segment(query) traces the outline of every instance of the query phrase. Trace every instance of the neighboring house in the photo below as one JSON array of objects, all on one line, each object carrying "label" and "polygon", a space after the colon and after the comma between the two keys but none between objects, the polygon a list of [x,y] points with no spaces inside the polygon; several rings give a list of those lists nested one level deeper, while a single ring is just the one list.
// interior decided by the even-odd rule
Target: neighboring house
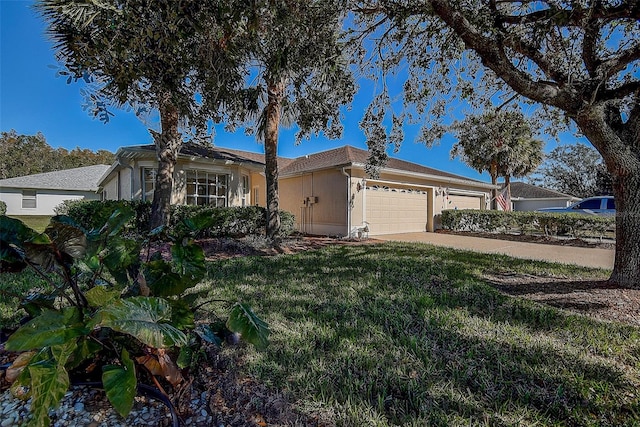
[{"label": "neighboring house", "polygon": [[[280,208],[295,214],[297,229],[305,233],[325,235],[352,235],[367,232],[371,235],[418,231],[432,231],[437,228],[436,219],[443,209],[486,209],[492,185],[409,162],[391,158],[377,180],[367,178],[364,168],[368,157],[368,151],[347,146],[293,159],[279,158],[279,186]],[[263,154],[216,147],[210,148],[187,144],[181,148],[175,171],[175,184],[171,203],[225,206],[265,205],[266,197]],[[117,151],[115,163],[103,177],[100,184],[105,199],[149,199],[153,196],[154,175],[157,164],[154,145],[121,148]]]},{"label": "neighboring house", "polygon": [[27,215],[54,215],[54,208],[64,201],[81,199],[100,200],[98,181],[109,168],[108,164],[90,166],[44,173],[37,174],[0,180],[0,199],[6,203],[7,207],[6,214],[18,216]]},{"label": "neighboring house", "polygon": [[534,211],[538,209],[550,207],[566,207],[580,200],[579,198],[552,190],[536,186],[522,182],[512,182],[510,185],[511,200],[514,211]]}]

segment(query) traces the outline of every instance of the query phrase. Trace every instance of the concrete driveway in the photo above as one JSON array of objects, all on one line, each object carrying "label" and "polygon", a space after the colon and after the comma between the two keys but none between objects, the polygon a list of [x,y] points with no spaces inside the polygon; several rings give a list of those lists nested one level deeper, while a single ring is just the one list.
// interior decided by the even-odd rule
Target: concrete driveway
[{"label": "concrete driveway", "polygon": [[407,233],[371,236],[375,239],[389,241],[412,242],[418,242],[459,249],[468,250],[485,253],[496,253],[503,254],[518,258],[546,261],[590,267],[612,269],[614,262],[614,250],[565,246],[509,241],[439,233],[420,232],[418,233]]}]

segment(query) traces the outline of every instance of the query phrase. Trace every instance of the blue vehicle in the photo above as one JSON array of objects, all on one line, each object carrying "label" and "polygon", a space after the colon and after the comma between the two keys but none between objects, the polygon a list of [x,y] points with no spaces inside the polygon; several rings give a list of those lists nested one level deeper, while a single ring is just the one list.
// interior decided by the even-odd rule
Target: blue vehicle
[{"label": "blue vehicle", "polygon": [[597,197],[592,197],[584,199],[568,207],[546,208],[538,209],[537,212],[560,213],[572,213],[596,215],[607,216],[614,216],[616,212],[614,197],[612,196],[599,196]]}]

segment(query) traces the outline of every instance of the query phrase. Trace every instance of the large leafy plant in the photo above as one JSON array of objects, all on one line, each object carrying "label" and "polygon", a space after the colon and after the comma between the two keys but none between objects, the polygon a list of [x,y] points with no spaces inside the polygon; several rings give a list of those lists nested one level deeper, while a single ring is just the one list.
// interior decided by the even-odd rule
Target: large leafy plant
[{"label": "large leafy plant", "polygon": [[[70,385],[70,374],[82,367],[102,365],[101,378],[107,397],[120,415],[126,416],[132,407],[140,374],[144,370],[158,386],[157,376],[176,386],[184,379],[180,369],[194,364],[202,341],[221,344],[222,337],[237,334],[258,348],[267,345],[268,327],[246,304],[234,303],[226,322],[196,325],[194,311],[184,294],[205,278],[206,273],[204,252],[192,239],[211,221],[204,216],[186,220],[181,235],[165,235],[162,228],[152,231],[146,241],[141,242],[121,236],[123,227],[135,213],[130,209],[121,209],[114,212],[102,228],[86,232],[69,217],[56,215],[43,233],[36,232],[20,221],[0,215],[0,272],[18,272],[31,268],[55,289],[53,295],[32,295],[23,305],[32,318],[12,334],[4,346],[7,351],[22,352],[9,370],[14,396],[32,399],[32,425],[47,425],[49,409],[57,406]],[[150,250],[153,244],[157,247],[161,236],[171,244],[170,255]]]}]

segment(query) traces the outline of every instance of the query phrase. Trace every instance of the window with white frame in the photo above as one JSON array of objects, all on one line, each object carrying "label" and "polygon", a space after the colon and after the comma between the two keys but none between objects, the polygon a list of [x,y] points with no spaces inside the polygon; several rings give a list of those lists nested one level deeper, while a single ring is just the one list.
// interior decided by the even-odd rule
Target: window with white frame
[{"label": "window with white frame", "polygon": [[141,179],[142,185],[142,201],[152,201],[154,193],[155,188],[156,174],[156,169],[152,168],[142,168],[142,175]]},{"label": "window with white frame", "polygon": [[22,191],[22,208],[29,209],[36,208],[37,206],[37,197],[36,190],[24,189]]},{"label": "window with white frame", "polygon": [[250,191],[249,182],[249,177],[246,175],[242,175],[241,188],[241,206],[243,207],[247,206],[247,199],[249,195]]},{"label": "window with white frame", "polygon": [[196,170],[187,171],[187,204],[192,205],[209,205],[217,207],[227,207],[228,174],[219,174]]}]

